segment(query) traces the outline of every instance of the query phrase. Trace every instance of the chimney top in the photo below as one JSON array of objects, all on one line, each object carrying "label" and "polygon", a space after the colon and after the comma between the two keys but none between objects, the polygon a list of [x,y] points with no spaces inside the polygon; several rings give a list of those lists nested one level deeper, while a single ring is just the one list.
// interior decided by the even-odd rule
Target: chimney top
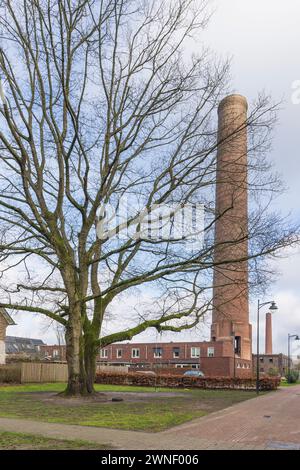
[{"label": "chimney top", "polygon": [[218,112],[219,112],[223,109],[226,104],[226,106],[235,105],[239,105],[243,106],[246,110],[247,112],[248,107],[248,103],[246,98],[243,96],[239,94],[231,94],[222,99],[220,103],[218,108]]}]

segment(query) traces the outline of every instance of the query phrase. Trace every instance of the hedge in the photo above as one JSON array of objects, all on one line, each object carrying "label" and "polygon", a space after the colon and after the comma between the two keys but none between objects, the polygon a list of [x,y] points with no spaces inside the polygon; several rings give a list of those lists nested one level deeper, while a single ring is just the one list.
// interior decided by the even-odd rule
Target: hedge
[{"label": "hedge", "polygon": [[0,383],[21,383],[21,369],[19,365],[14,365],[8,364],[10,365],[0,365]]},{"label": "hedge", "polygon": [[[193,377],[173,375],[161,375],[153,376],[145,374],[130,373],[126,374],[104,373],[96,374],[95,382],[99,384],[105,384],[137,386],[153,387],[157,386],[161,387],[176,388],[187,388],[210,389],[227,389],[254,390],[256,387],[256,382],[254,378],[242,378],[220,377]],[[272,390],[276,390],[280,383],[280,378],[276,377],[265,377],[260,379],[260,390],[267,391]]]}]

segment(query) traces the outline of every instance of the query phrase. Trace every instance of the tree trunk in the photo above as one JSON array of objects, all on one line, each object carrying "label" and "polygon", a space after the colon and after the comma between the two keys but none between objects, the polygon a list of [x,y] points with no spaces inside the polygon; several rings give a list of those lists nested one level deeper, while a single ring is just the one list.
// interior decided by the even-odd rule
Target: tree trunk
[{"label": "tree trunk", "polygon": [[95,346],[95,333],[92,328],[85,331],[84,338],[84,363],[86,382],[87,392],[91,394],[95,392],[94,388],[94,384],[96,371],[96,358],[98,349]]},{"label": "tree trunk", "polygon": [[86,379],[84,371],[83,358],[81,340],[81,322],[78,326],[74,321],[73,325],[67,326],[65,335],[66,341],[66,358],[68,366],[68,382],[67,387],[64,393],[65,395],[74,396],[83,395],[88,393],[87,390]]},{"label": "tree trunk", "polygon": [[81,324],[78,329],[76,326],[75,328],[67,327],[66,332],[66,357],[68,365],[68,383],[64,394],[68,396],[80,396],[95,394],[94,384],[96,369],[96,360],[97,350],[95,350],[95,343],[93,334],[88,333],[82,336],[81,331]]},{"label": "tree trunk", "polygon": [[96,371],[96,356],[93,354],[85,358],[85,369],[86,381],[87,393],[91,394],[95,392],[94,386]]}]

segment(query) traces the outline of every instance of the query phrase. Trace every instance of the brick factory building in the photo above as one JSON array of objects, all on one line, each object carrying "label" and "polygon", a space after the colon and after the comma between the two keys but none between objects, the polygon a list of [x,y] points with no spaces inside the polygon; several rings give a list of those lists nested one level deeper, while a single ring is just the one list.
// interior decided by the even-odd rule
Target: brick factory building
[{"label": "brick factory building", "polygon": [[233,341],[231,345],[232,351],[225,351],[229,343],[202,341],[204,342],[134,343],[116,343],[101,349],[99,359],[102,364],[109,365],[124,365],[128,366],[132,369],[145,370],[153,370],[158,368],[195,369],[199,369],[207,376],[250,376],[252,372],[250,362],[233,356]]},{"label": "brick factory building", "polygon": [[[292,358],[288,359],[288,356],[281,354],[261,354],[259,357],[259,371],[260,375],[274,375],[278,374],[282,377],[286,376],[288,372],[288,362],[290,362],[290,369],[294,368],[293,367],[293,363]],[[253,355],[253,368],[254,374],[256,374],[257,360],[257,355]]]}]

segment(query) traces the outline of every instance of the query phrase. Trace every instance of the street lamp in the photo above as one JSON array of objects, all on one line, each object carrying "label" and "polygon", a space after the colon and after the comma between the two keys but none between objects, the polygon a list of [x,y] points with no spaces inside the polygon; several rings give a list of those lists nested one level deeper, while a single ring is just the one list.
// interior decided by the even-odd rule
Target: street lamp
[{"label": "street lamp", "polygon": [[276,305],[275,301],[270,301],[262,303],[261,304],[259,299],[258,301],[257,316],[257,351],[256,380],[256,390],[257,396],[259,393],[259,366],[259,329],[260,309],[263,307],[267,305],[271,305],[269,309],[271,311],[277,311],[278,309],[277,305]]},{"label": "street lamp", "polygon": [[290,342],[291,338],[295,338],[295,340],[300,340],[299,336],[295,334],[288,334],[288,383],[290,383]]}]

